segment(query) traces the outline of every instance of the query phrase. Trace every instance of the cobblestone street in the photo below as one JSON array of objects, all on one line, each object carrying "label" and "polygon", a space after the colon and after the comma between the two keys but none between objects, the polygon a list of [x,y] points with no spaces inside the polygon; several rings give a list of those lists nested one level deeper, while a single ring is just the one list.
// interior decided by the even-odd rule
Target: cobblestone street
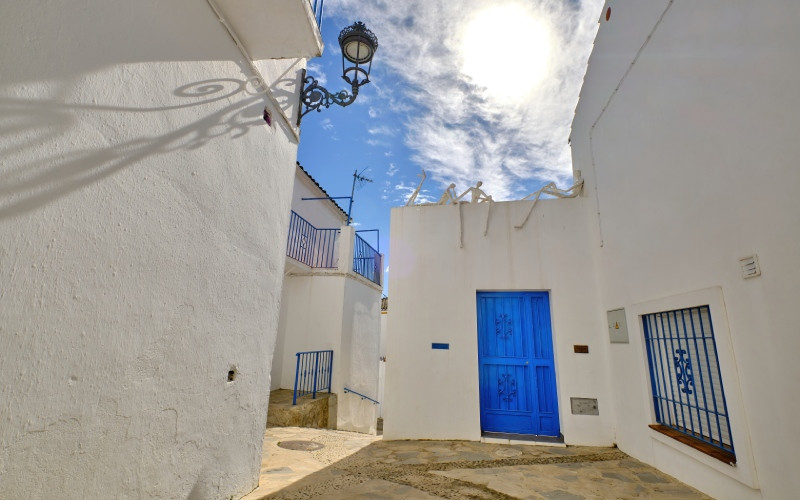
[{"label": "cobblestone street", "polygon": [[[458,441],[384,441],[379,437],[330,430],[291,428],[272,428],[267,430],[264,448],[267,454],[262,466],[260,486],[245,500],[322,498],[329,499],[506,499],[517,498],[557,500],[646,498],[651,499],[705,499],[709,497],[642,463],[613,448],[530,446]],[[290,441],[310,441],[324,446],[313,451],[289,450],[277,446]]]}]

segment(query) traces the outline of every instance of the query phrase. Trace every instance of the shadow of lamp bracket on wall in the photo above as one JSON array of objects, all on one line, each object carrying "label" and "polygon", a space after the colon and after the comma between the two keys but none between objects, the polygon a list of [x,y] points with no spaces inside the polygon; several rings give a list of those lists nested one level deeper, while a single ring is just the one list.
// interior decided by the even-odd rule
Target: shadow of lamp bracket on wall
[{"label": "shadow of lamp bracket on wall", "polygon": [[362,22],[358,21],[342,30],[338,38],[342,55],[342,77],[351,87],[351,94],[344,90],[333,94],[319,84],[317,79],[303,71],[297,125],[300,126],[301,118],[313,110],[320,111],[322,107],[329,108],[332,103],[344,107],[350,105],[355,101],[360,87],[370,82],[369,77],[373,56],[378,47],[377,37]]}]

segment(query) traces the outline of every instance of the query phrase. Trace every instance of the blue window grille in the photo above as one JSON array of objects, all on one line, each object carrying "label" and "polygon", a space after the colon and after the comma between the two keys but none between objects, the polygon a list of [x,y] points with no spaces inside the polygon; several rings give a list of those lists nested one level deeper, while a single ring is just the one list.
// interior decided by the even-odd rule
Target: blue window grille
[{"label": "blue window grille", "polygon": [[381,285],[382,267],[381,255],[362,238],[356,233],[354,243],[354,258],[353,267],[354,271],[376,284]]},{"label": "blue window grille", "polygon": [[710,312],[708,305],[649,314],[642,317],[650,372],[652,392],[656,418],[658,423],[682,434],[700,441],[720,450],[734,454],[734,449]]},{"label": "blue window grille", "polygon": [[340,229],[321,229],[314,226],[292,210],[290,221],[286,255],[313,268],[336,268],[338,264],[338,248],[337,243]]}]

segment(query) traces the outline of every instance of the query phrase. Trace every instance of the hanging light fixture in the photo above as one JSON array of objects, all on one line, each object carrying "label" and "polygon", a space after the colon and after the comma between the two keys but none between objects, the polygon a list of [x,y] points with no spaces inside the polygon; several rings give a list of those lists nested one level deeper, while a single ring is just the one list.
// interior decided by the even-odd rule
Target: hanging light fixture
[{"label": "hanging light fixture", "polygon": [[345,90],[335,93],[331,93],[326,89],[318,84],[317,79],[303,72],[303,85],[300,95],[300,103],[301,107],[297,121],[298,127],[303,116],[314,110],[320,112],[322,107],[329,108],[332,103],[344,107],[350,105],[355,101],[360,87],[370,82],[369,77],[373,57],[378,47],[377,37],[362,22],[358,21],[342,30],[338,38],[342,54],[342,77],[351,87],[352,95]]}]

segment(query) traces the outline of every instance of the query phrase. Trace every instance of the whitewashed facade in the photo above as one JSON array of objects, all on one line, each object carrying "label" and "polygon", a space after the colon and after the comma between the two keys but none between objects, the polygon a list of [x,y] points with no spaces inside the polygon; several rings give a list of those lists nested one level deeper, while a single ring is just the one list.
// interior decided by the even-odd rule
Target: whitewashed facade
[{"label": "whitewashed facade", "polygon": [[[616,444],[620,449],[717,498],[793,498],[800,487],[792,421],[798,409],[796,381],[800,374],[794,355],[800,348],[793,308],[800,298],[800,206],[795,193],[800,184],[800,143],[793,138],[800,125],[800,105],[794,90],[800,71],[792,62],[800,46],[800,37],[792,22],[800,13],[796,2],[749,3],[668,1],[644,2],[614,0],[605,4],[571,133],[574,169],[586,180],[582,195],[576,199],[540,201],[524,229],[514,229],[532,202],[494,203],[485,237],[488,204],[462,205],[463,235],[459,231],[458,206],[401,207],[392,211],[392,311],[388,327],[385,438],[481,438],[475,292],[535,290],[549,292],[561,434],[567,444]],[[723,384],[736,465],[730,464],[649,427],[657,423],[644,325],[649,314],[707,306],[713,324],[719,379]],[[621,308],[627,327],[627,342],[613,342],[607,313]],[[571,398],[597,398],[598,415],[572,413]],[[756,256],[760,273],[748,278],[747,259]],[[693,363],[694,384],[700,384],[700,368]],[[450,343],[447,350],[432,349],[432,343]]]},{"label": "whitewashed facade", "polygon": [[[0,364],[0,498],[227,498],[247,493],[257,485],[285,254],[282,237],[287,229],[298,138],[296,124],[299,78],[307,57],[319,56],[323,45],[307,0],[173,2],[104,0],[44,1],[33,4],[5,2],[0,24]],[[269,17],[283,28],[271,31],[245,21]]]},{"label": "whitewashed facade", "polygon": [[[271,374],[271,389],[294,389],[298,352],[333,350],[331,391],[337,395],[336,429],[375,434],[379,406],[371,401],[343,390],[347,388],[376,400],[378,393],[378,380],[380,329],[380,300],[382,287],[354,271],[354,243],[356,236],[354,227],[347,225],[347,216],[333,201],[327,200],[328,194],[298,163],[292,201],[295,222],[290,226],[277,341]],[[323,231],[327,236],[318,236]]]}]

